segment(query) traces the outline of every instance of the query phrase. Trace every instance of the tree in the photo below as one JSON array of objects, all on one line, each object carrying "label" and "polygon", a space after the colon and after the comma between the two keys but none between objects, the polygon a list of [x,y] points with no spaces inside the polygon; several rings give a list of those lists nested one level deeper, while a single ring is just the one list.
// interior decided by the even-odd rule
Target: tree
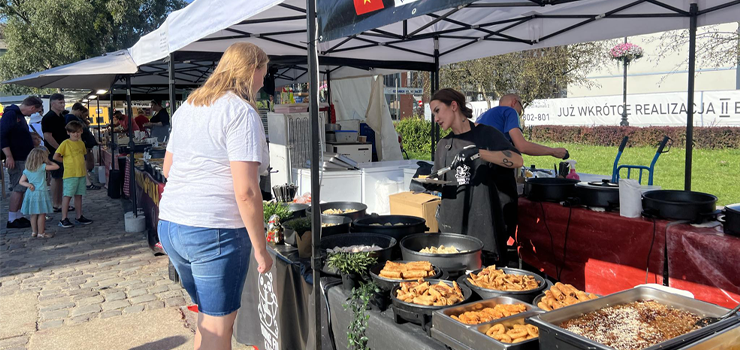
[{"label": "tree", "polygon": [[588,73],[607,61],[605,54],[611,41],[602,41],[564,46],[536,49],[483,58],[449,65],[442,68],[440,74],[441,86],[454,88],[466,92],[477,92],[486,96],[491,95],[498,97],[508,93],[517,93],[523,100],[527,104],[536,99],[559,97],[569,84],[594,84],[585,78]]},{"label": "tree", "polygon": [[[167,14],[186,5],[185,0],[1,0],[0,5],[0,20],[5,21],[4,35],[8,50],[0,59],[0,78],[5,80],[100,55],[104,53],[131,47],[143,35],[156,29],[166,18]],[[30,89],[14,86],[5,85],[1,88],[7,92],[20,93]]]},{"label": "tree", "polygon": [[[718,67],[737,66],[740,61],[740,30],[729,30],[730,26],[725,24],[707,26],[698,28],[697,32],[696,49],[696,63],[698,67]],[[657,62],[666,57],[670,56],[674,56],[680,52],[685,52],[689,42],[689,30],[674,30],[664,32],[659,35],[647,39],[648,43],[658,42],[658,55],[656,59]],[[673,71],[681,69],[683,65],[688,64],[688,55],[683,54],[684,59],[680,64],[673,68]],[[739,29],[736,25],[735,29]]]}]

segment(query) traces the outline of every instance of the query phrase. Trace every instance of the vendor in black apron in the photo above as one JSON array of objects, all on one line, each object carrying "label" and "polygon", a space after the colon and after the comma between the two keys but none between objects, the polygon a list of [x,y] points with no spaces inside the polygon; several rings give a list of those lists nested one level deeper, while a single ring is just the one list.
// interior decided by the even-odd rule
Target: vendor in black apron
[{"label": "vendor in black apron", "polygon": [[438,142],[435,154],[433,174],[438,170],[450,167],[450,171],[439,176],[439,180],[450,181],[454,184],[441,187],[442,199],[437,215],[440,231],[447,233],[459,233],[474,236],[484,243],[484,263],[502,266],[506,264],[506,243],[507,237],[497,183],[506,180],[498,169],[509,169],[521,167],[524,160],[514,146],[497,129],[484,125],[476,125],[468,119],[472,117],[472,110],[466,106],[464,95],[452,89],[442,89],[433,94],[430,104],[434,120],[444,130],[451,129],[451,133]]}]

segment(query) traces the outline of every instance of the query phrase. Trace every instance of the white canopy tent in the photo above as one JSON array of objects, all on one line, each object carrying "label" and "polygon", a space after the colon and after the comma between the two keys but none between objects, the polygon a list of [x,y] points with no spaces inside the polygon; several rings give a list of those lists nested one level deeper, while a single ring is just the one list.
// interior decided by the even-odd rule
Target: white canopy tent
[{"label": "white canopy tent", "polygon": [[[734,0],[594,0],[546,1],[481,0],[458,8],[416,17],[349,37],[320,43],[318,47],[320,60],[326,58],[377,61],[386,65],[408,65],[403,62],[435,63],[435,36],[439,41],[439,64],[443,65],[478,58],[531,49],[622,37],[689,27],[690,5],[693,1],[698,4],[697,22],[699,26],[736,21],[740,16],[740,4]],[[163,58],[173,52],[222,52],[231,44],[238,41],[252,42],[273,56],[306,56],[306,29],[305,0],[270,1],[266,0],[253,1],[247,9],[239,0],[197,0],[183,10],[173,13],[162,28],[146,36],[131,49],[132,56],[138,65]],[[225,17],[212,13],[212,9],[231,9]],[[209,10],[200,11],[202,6],[209,6]],[[168,36],[164,44],[164,31]]]}]

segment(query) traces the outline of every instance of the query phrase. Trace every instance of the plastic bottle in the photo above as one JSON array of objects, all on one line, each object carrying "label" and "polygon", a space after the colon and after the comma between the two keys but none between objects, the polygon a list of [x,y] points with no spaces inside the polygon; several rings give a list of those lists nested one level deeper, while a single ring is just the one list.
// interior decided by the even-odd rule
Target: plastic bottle
[{"label": "plastic bottle", "polygon": [[566,160],[565,162],[569,164],[569,166],[570,170],[568,175],[566,177],[567,179],[571,179],[580,180],[580,178],[578,174],[576,173],[575,164],[578,163],[574,160]]}]

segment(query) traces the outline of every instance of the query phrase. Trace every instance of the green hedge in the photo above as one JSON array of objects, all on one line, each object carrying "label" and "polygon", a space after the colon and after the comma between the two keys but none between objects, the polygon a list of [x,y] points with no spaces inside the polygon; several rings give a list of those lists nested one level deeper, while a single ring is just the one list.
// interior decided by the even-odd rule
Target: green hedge
[{"label": "green hedge", "polygon": [[[431,149],[431,122],[423,119],[422,117],[417,116],[405,119],[394,123],[397,132],[402,139],[402,146],[404,150],[410,154],[426,153],[430,155]],[[450,131],[441,130],[441,137],[446,136]]]},{"label": "green hedge", "polygon": [[[602,126],[587,127],[575,126],[534,126],[525,129],[525,137],[534,142],[563,142],[602,146],[618,146],[625,135],[629,137],[629,147],[656,147],[665,135],[669,136],[673,141],[673,147],[685,148],[686,142],[686,127],[636,127]],[[695,149],[735,149],[740,148],[740,127],[695,127],[693,137]]]}]

